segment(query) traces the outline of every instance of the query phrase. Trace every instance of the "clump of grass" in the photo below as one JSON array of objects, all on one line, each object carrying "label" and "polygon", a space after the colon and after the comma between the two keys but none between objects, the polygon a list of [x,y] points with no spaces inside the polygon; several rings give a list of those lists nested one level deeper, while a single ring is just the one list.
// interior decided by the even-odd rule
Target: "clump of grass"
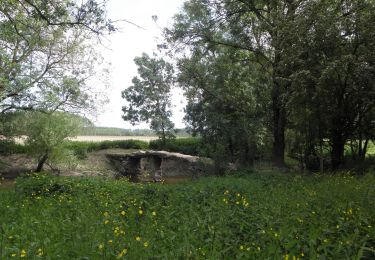
[{"label": "clump of grass", "polygon": [[29,148],[25,146],[20,144],[15,143],[13,140],[0,140],[0,155],[5,155],[18,154],[22,154],[27,153],[27,149]]},{"label": "clump of grass", "polygon": [[238,176],[217,178],[211,177],[188,183],[174,185],[140,184],[96,178],[58,178],[43,174],[17,179],[15,191],[1,191],[0,202],[0,259],[13,257],[79,259],[112,259],[125,257],[131,259],[161,258],[166,259],[186,258],[199,259],[232,259],[236,258],[251,259],[316,259],[323,257],[330,259],[374,258],[375,218],[375,177],[370,175],[358,179],[346,174],[339,176],[287,176],[279,174],[250,174]]}]

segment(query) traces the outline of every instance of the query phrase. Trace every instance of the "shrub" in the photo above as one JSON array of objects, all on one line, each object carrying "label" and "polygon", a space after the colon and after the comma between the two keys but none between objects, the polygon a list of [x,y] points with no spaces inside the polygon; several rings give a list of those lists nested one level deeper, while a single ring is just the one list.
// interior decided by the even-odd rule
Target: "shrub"
[{"label": "shrub", "polygon": [[19,144],[17,144],[12,140],[0,140],[0,154],[2,155],[21,154],[26,153],[27,151],[27,146]]},{"label": "shrub", "polygon": [[172,139],[168,140],[164,146],[161,140],[154,140],[150,142],[149,147],[150,149],[159,150],[164,150],[172,152],[176,152],[191,155],[200,155],[207,156],[205,155],[207,154],[203,153],[201,140],[200,138],[180,138],[176,139]]}]

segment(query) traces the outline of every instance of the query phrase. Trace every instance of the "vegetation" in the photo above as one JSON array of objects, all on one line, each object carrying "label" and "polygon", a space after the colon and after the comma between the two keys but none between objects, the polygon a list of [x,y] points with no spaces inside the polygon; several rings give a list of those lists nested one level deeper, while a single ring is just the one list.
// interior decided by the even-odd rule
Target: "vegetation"
[{"label": "vegetation", "polygon": [[[87,81],[95,73],[99,74],[103,72],[94,69],[94,65],[100,63],[100,55],[91,47],[96,37],[108,31],[113,31],[114,27],[106,17],[105,4],[93,0],[78,2],[71,0],[54,2],[50,1],[33,1],[29,0],[21,1],[3,0],[0,5],[0,112],[23,110],[47,110],[68,109],[76,111],[89,107],[93,108],[94,91],[87,86]],[[94,102],[98,102],[97,96]]]},{"label": "vegetation", "polygon": [[346,174],[339,176],[300,176],[273,174],[246,174],[242,177],[210,178],[178,185],[134,184],[119,180],[58,178],[41,175],[16,180],[16,190],[0,191],[0,214],[1,232],[0,257],[54,258],[58,256],[64,258],[129,258],[134,259],[158,257],[166,259],[185,258],[240,258],[315,259],[322,257],[337,259],[361,258],[372,259],[375,255],[374,240],[375,234],[374,176],[356,178]]},{"label": "vegetation", "polygon": [[63,150],[65,139],[70,136],[75,136],[80,126],[78,120],[66,113],[62,113],[56,112],[51,114],[35,112],[26,115],[25,127],[27,134],[26,145],[33,148],[27,150],[38,159],[38,164],[35,171],[37,172],[41,172],[45,163],[49,160],[53,162],[63,160],[72,157],[68,150]]},{"label": "vegetation", "polygon": [[79,134],[79,135],[86,136],[135,136],[154,136],[155,134],[156,133],[152,130],[148,129],[127,129],[108,127],[100,127],[93,126],[89,127],[86,127],[82,128]]},{"label": "vegetation", "polygon": [[[79,135],[82,136],[155,136],[156,134],[154,130],[148,129],[127,129],[108,127],[87,126],[80,129]],[[186,137],[191,136],[187,133],[187,129],[175,129],[175,133],[176,137]]]},{"label": "vegetation", "polygon": [[17,144],[12,140],[0,140],[0,155],[5,155],[18,154],[22,154],[27,152],[27,147],[23,145],[19,144]]},{"label": "vegetation", "polygon": [[157,150],[164,150],[172,152],[176,152],[191,155],[195,155],[208,156],[208,154],[204,152],[203,145],[200,138],[179,138],[177,139],[173,139],[167,140],[165,144],[160,140],[156,140],[150,141],[149,146],[150,149]]},{"label": "vegetation", "polygon": [[65,143],[64,146],[65,148],[70,150],[74,152],[74,153],[79,159],[83,159],[87,157],[87,153],[90,152],[101,150],[114,148],[131,149],[147,149],[149,145],[148,142],[136,140],[119,140],[117,141],[113,141],[91,142],[86,142],[70,141]]},{"label": "vegetation", "polygon": [[[369,26],[375,20],[375,5],[373,0],[360,1],[356,0],[312,1],[287,0],[279,1],[260,0],[256,1],[198,1],[186,1],[180,13],[176,15],[174,25],[164,31],[167,41],[166,48],[174,54],[179,71],[178,82],[185,90],[188,101],[185,118],[193,132],[200,133],[204,141],[215,148],[217,161],[240,159],[244,165],[250,164],[265,151],[271,154],[275,165],[283,167],[287,143],[294,143],[293,151],[298,150],[298,158],[305,167],[312,165],[310,160],[318,160],[321,171],[328,166],[334,171],[345,166],[344,151],[346,142],[351,142],[357,161],[364,161],[370,139],[374,140],[375,91],[374,82],[374,33]],[[323,159],[324,141],[328,141],[330,158],[328,162]]]},{"label": "vegetation", "polygon": [[156,132],[164,144],[168,138],[174,137],[173,133],[174,123],[170,120],[171,114],[171,106],[170,93],[171,85],[173,82],[173,66],[162,59],[156,57],[152,58],[144,53],[141,57],[137,57],[133,60],[138,67],[138,73],[141,78],[134,77],[132,81],[133,85],[122,92],[122,97],[129,103],[121,109],[124,111],[123,120],[129,121],[134,125],[140,122],[150,122],[150,128]]}]

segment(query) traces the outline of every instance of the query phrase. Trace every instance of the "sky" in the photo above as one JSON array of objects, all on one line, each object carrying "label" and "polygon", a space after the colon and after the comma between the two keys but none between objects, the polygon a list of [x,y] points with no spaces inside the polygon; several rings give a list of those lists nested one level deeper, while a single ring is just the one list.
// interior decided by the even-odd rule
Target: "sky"
[{"label": "sky", "polygon": [[[121,91],[131,85],[132,78],[137,75],[137,67],[133,61],[134,57],[139,56],[144,52],[151,55],[156,50],[156,46],[162,39],[162,28],[172,24],[172,18],[174,14],[178,13],[182,6],[184,0],[109,0],[107,5],[108,17],[112,20],[127,20],[144,28],[144,30],[125,22],[118,23],[119,31],[107,36],[106,49],[101,51],[105,60],[111,63],[110,70],[110,87],[108,91],[108,103],[102,108],[103,112],[97,116],[94,120],[95,125],[100,126],[125,128],[129,129],[144,128],[148,128],[148,124],[143,123],[139,125],[133,126],[121,118],[122,113],[121,109],[125,102],[121,97]],[[182,120],[184,114],[183,109],[185,102],[180,89],[174,89],[172,101],[173,107],[173,115],[172,120],[177,128],[184,128]],[[152,15],[157,15],[158,19],[156,23],[152,19]]]}]

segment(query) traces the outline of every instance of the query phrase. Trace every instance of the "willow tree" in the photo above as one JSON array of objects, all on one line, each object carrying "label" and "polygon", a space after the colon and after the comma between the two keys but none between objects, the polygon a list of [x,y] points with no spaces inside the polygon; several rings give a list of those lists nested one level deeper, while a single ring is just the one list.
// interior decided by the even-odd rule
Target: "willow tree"
[{"label": "willow tree", "polygon": [[90,76],[94,74],[94,64],[97,64],[98,57],[93,50],[92,45],[93,39],[97,39],[106,31],[115,29],[106,18],[105,5],[94,0],[82,1],[80,5],[75,1],[49,1],[29,0],[17,1],[5,0],[0,2],[0,112],[20,110],[55,110],[64,108],[77,110],[92,105],[94,101],[89,93],[94,92],[87,83]]}]

